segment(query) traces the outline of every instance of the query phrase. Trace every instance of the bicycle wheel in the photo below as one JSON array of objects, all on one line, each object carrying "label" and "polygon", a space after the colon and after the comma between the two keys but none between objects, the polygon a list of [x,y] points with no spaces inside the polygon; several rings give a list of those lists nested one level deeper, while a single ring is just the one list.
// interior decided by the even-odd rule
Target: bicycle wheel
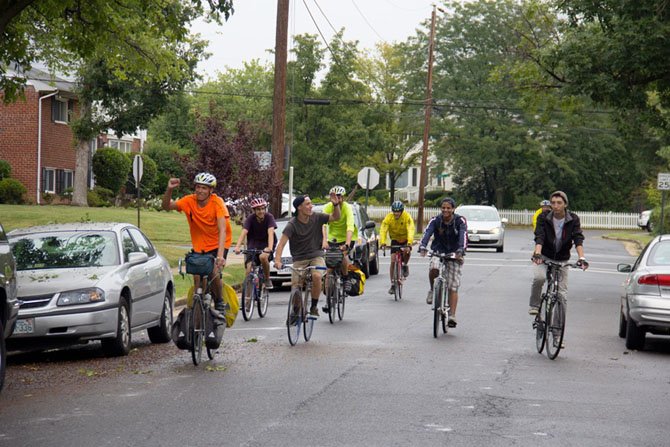
[{"label": "bicycle wheel", "polygon": [[546,350],[548,358],[553,360],[557,357],[562,347],[562,343],[564,334],[565,316],[565,308],[560,299],[556,299],[549,305],[549,309],[547,313]]},{"label": "bicycle wheel", "polygon": [[333,325],[336,319],[337,295],[337,289],[336,280],[337,280],[335,272],[332,271],[327,274],[326,279],[326,302],[329,310],[328,315],[330,323]]},{"label": "bicycle wheel", "polygon": [[448,318],[448,291],[444,285],[443,286],[442,301],[443,305],[441,308],[441,321],[442,329],[443,333],[447,334]]},{"label": "bicycle wheel", "polygon": [[304,337],[305,341],[309,341],[311,337],[313,329],[315,318],[307,313],[307,304],[311,298],[311,288],[304,290],[303,313],[303,319],[304,323],[303,327]]},{"label": "bicycle wheel", "polygon": [[289,299],[287,320],[286,324],[287,328],[289,342],[292,346],[296,344],[299,339],[302,320],[303,309],[302,308],[302,299],[300,289],[294,288]]},{"label": "bicycle wheel", "polygon": [[402,290],[403,282],[402,269],[402,265],[401,256],[399,256],[395,263],[394,276],[395,290],[394,288],[396,302],[397,301],[402,299]]},{"label": "bicycle wheel", "polygon": [[260,318],[262,318],[266,315],[269,302],[269,291],[264,284],[261,286],[260,295],[258,299],[258,313]]},{"label": "bicycle wheel", "polygon": [[536,340],[536,346],[538,353],[542,353],[545,345],[546,337],[546,317],[547,301],[545,298],[546,294],[543,294],[539,309],[534,321],[533,326],[535,330]]},{"label": "bicycle wheel", "polygon": [[192,344],[191,348],[192,360],[196,366],[201,362],[202,356],[202,349],[204,342],[203,337],[205,330],[205,321],[204,308],[201,299],[198,297],[193,300],[191,331],[191,336]]},{"label": "bicycle wheel", "polygon": [[434,282],[433,291],[433,331],[434,338],[437,338],[439,334],[440,321],[442,313],[441,309],[442,303],[442,283],[441,278],[436,278]]},{"label": "bicycle wheel", "polygon": [[336,285],[337,293],[337,311],[338,317],[340,321],[342,320],[344,315],[345,305],[346,293],[344,289],[344,284],[341,278]]},{"label": "bicycle wheel", "polygon": [[255,292],[254,281],[254,277],[251,272],[245,279],[242,289],[241,298],[241,308],[244,320],[249,321],[252,317],[254,306],[254,298]]}]

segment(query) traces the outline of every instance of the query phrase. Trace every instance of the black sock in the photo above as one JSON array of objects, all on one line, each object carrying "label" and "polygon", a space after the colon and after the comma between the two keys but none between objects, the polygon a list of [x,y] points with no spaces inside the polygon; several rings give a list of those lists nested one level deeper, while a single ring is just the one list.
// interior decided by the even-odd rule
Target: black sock
[{"label": "black sock", "polygon": [[311,304],[312,302],[312,307],[317,307],[318,305],[318,299],[314,300],[316,299],[312,299]]}]

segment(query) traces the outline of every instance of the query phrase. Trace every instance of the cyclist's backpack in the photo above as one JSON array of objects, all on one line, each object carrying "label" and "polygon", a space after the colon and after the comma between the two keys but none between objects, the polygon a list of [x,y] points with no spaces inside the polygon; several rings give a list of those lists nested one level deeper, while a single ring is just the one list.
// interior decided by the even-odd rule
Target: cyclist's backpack
[{"label": "cyclist's backpack", "polygon": [[226,324],[226,319],[224,315],[211,308],[206,312],[205,327],[206,331],[205,342],[207,348],[212,349],[218,349],[221,343]]},{"label": "cyclist's backpack", "polygon": [[225,316],[226,322],[226,327],[232,327],[239,311],[239,302],[237,294],[233,288],[227,284],[223,284],[223,294],[222,294],[224,303],[226,306]]},{"label": "cyclist's backpack", "polygon": [[357,267],[353,265],[348,266],[349,271],[344,285],[345,291],[349,296],[357,296],[363,294],[366,277],[364,273]]},{"label": "cyclist's backpack", "polygon": [[189,325],[191,310],[190,308],[184,308],[178,315],[172,326],[171,332],[172,340],[178,348],[183,350],[190,349],[191,345]]}]

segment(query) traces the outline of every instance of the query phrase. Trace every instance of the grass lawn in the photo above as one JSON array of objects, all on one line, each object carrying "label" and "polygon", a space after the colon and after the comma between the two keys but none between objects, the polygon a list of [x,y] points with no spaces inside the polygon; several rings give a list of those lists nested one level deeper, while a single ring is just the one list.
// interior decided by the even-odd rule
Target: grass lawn
[{"label": "grass lawn", "polygon": [[[90,221],[103,222],[126,222],[137,225],[137,209],[76,207],[60,205],[44,206],[20,205],[8,205],[0,204],[0,221],[7,232],[18,228],[55,223],[82,222]],[[140,228],[150,239],[162,255],[166,257],[172,267],[176,269],[178,262],[191,247],[190,236],[188,224],[184,215],[175,211],[167,212],[163,211],[141,210],[140,215]],[[224,282],[232,285],[241,283],[244,276],[243,265],[228,266],[224,271]],[[192,282],[188,276],[183,280],[175,271],[176,298],[184,297]],[[233,223],[233,242],[236,242],[242,228]]]}]

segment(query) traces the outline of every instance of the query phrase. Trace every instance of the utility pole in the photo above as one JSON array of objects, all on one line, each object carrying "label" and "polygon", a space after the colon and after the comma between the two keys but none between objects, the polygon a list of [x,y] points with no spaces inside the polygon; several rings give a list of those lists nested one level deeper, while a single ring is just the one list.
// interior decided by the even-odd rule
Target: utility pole
[{"label": "utility pole", "polygon": [[[276,40],[275,47],[275,61],[273,111],[272,150],[272,166],[274,170],[273,180],[273,189],[271,193],[271,211],[274,216],[281,216],[283,181],[283,172],[285,153],[286,94],[287,49],[288,43],[288,30],[289,0],[277,0]],[[289,204],[289,212],[292,204]]]},{"label": "utility pole", "polygon": [[425,190],[427,179],[427,162],[429,139],[430,124],[432,105],[433,100],[432,95],[432,83],[433,61],[434,41],[436,14],[436,7],[434,4],[431,19],[431,27],[429,39],[428,71],[427,76],[427,84],[425,104],[425,118],[423,138],[423,147],[421,163],[419,187],[418,210],[417,222],[416,229],[420,234],[423,230],[423,222],[424,200]]}]

